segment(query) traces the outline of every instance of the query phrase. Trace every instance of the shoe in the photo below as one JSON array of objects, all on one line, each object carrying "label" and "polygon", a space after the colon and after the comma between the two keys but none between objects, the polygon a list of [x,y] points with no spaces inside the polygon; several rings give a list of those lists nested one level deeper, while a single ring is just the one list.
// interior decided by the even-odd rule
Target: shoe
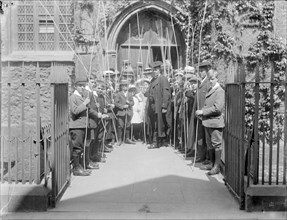
[{"label": "shoe", "polygon": [[195,154],[193,150],[188,150],[186,154],[187,157],[194,157],[194,153]]},{"label": "shoe", "polygon": [[133,142],[129,139],[127,138],[125,142],[127,144],[135,144],[135,142]]},{"label": "shoe", "polygon": [[204,165],[206,165],[211,163],[211,161],[210,160],[206,160],[201,163]]},{"label": "shoe", "polygon": [[75,168],[77,169],[73,169],[73,175],[76,176],[88,176],[92,173],[86,171],[86,170],[79,168]]},{"label": "shoe", "polygon": [[214,167],[213,166],[210,162],[210,164],[200,166],[200,169],[203,170],[210,170]]},{"label": "shoe", "polygon": [[218,164],[214,165],[214,167],[206,174],[211,175],[215,175],[219,173],[220,173],[220,168]]},{"label": "shoe", "polygon": [[91,162],[86,166],[86,169],[99,169],[99,165],[97,163]]},{"label": "shoe", "polygon": [[206,160],[203,160],[205,159],[200,158],[196,158],[195,163],[201,163]]},{"label": "shoe", "polygon": [[106,146],[104,148],[104,152],[106,153],[110,153],[112,150]]},{"label": "shoe", "polygon": [[211,175],[215,175],[219,173],[220,173],[221,156],[221,154],[222,151],[220,150],[215,150],[215,163],[211,170],[206,174]]},{"label": "shoe", "polygon": [[148,149],[154,149],[161,148],[159,146],[155,144],[152,144],[148,146]]}]

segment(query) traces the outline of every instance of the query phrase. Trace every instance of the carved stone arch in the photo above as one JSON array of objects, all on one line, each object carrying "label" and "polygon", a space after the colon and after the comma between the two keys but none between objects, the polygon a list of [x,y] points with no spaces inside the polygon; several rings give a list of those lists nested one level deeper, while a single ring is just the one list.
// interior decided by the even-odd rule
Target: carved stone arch
[{"label": "carved stone arch", "polygon": [[177,18],[173,16],[181,12],[178,9],[169,3],[158,0],[156,1],[138,1],[130,5],[116,15],[115,20],[108,30],[108,50],[110,67],[121,70],[123,60],[129,60],[131,63],[134,70],[138,68],[137,64],[142,63],[144,69],[150,61],[159,60],[165,61],[168,57],[174,69],[179,68],[185,65],[185,51],[186,49],[184,33],[181,32],[180,28],[177,24]]}]

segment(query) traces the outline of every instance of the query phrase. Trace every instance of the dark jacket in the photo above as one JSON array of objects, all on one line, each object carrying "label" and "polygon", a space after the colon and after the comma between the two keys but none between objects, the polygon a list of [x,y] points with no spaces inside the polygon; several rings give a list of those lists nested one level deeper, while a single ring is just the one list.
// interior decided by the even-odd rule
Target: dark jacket
[{"label": "dark jacket", "polygon": [[[117,109],[117,111],[116,115],[119,116],[125,116],[126,112],[129,116],[131,116],[133,115],[133,111],[132,107],[134,104],[133,97],[131,93],[127,92],[127,96],[126,97],[123,91],[119,91],[121,92],[118,92],[115,98],[115,105]],[[122,108],[127,104],[130,106],[126,109]]]},{"label": "dark jacket", "polygon": [[[85,97],[80,96],[76,91],[70,96],[69,104],[70,106],[70,117],[69,128],[71,129],[84,128],[88,127],[89,128],[94,128],[96,127],[96,123],[95,121],[97,117],[97,113],[94,109],[87,107],[83,104]],[[87,120],[87,114],[88,116],[88,123]],[[91,96],[90,99],[92,100]]]}]

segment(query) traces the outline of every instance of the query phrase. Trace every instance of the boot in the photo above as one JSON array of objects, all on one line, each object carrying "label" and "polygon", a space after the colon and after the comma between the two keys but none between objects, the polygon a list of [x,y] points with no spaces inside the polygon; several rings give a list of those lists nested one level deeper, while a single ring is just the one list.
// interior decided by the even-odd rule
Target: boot
[{"label": "boot", "polygon": [[210,159],[210,163],[204,164],[201,166],[200,167],[201,170],[211,170],[213,168],[215,161],[215,153],[214,149],[212,149],[208,150],[208,151]]},{"label": "boot", "polygon": [[80,157],[78,153],[73,153],[73,175],[76,176],[89,176],[90,174],[90,172],[85,171],[82,167],[81,165],[80,167]]},{"label": "boot", "polygon": [[221,156],[221,152],[223,151],[219,150],[216,150],[215,153],[215,162],[213,168],[206,174],[210,175],[214,175],[219,173],[220,172]]}]

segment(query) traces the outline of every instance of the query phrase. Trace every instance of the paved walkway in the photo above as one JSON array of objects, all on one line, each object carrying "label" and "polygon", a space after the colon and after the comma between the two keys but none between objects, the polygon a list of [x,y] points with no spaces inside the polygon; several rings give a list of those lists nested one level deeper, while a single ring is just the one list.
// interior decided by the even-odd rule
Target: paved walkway
[{"label": "paved walkway", "polygon": [[258,213],[249,213],[239,210],[239,205],[223,183],[221,174],[213,177],[207,176],[205,171],[201,171],[196,166],[193,171],[188,161],[183,159],[181,154],[171,148],[164,148],[149,150],[142,144],[138,143],[135,145],[128,145],[120,146],[111,153],[107,155],[107,162],[100,164],[100,169],[93,171],[92,175],[88,177],[72,177],[71,185],[55,208],[43,213],[17,213],[4,217],[14,219],[285,219],[284,214],[279,212]]}]

